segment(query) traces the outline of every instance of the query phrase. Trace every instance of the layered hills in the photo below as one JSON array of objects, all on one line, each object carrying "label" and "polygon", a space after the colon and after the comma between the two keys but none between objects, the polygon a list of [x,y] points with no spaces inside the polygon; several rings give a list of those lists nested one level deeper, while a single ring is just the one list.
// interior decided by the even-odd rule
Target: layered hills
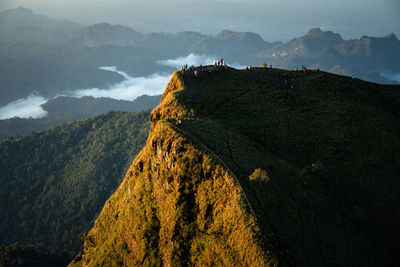
[{"label": "layered hills", "polygon": [[[253,68],[249,70],[204,68],[198,68],[198,76],[174,72],[159,105],[151,114],[151,129],[145,146],[135,159],[118,189],[107,201],[91,230],[85,238],[84,249],[70,265],[74,266],[159,265],[218,265],[235,266],[242,265],[263,266],[272,265],[307,266],[395,265],[399,260],[399,204],[400,186],[397,178],[400,171],[400,129],[398,121],[400,114],[400,86],[379,85],[352,78],[314,71],[307,73],[266,68]],[[176,116],[182,120],[181,124],[175,125]]]},{"label": "layered hills", "polygon": [[397,73],[400,68],[398,59],[400,59],[400,42],[394,34],[381,37],[375,37],[363,36],[359,39],[343,40],[339,34],[328,31],[323,31],[318,28],[313,28],[307,34],[303,36],[261,51],[257,55],[258,60],[264,59],[276,66],[289,69],[294,69],[302,65],[306,65],[315,68],[319,68],[336,73],[350,76],[354,74],[363,79],[381,83],[386,83],[390,82],[390,75],[385,76],[385,72],[392,73]]},{"label": "layered hills", "polygon": [[35,13],[24,7],[0,12],[0,71],[2,75],[0,81],[0,105],[4,105],[14,100],[25,97],[33,93],[38,93],[46,97],[51,97],[81,88],[105,88],[111,84],[122,81],[122,77],[115,73],[97,69],[102,66],[114,66],[134,77],[141,76],[148,76],[154,73],[171,72],[176,69],[158,63],[163,60],[185,57],[191,54],[203,54],[214,59],[222,57],[232,64],[257,66],[265,61],[270,65],[281,68],[294,69],[303,65],[349,76],[353,75],[366,80],[382,83],[399,83],[397,75],[400,71],[400,42],[394,34],[382,37],[372,37],[364,36],[358,39],[345,40],[337,33],[314,28],[304,35],[282,43],[271,40],[265,41],[258,33],[224,30],[215,35],[207,35],[191,31],[172,33],[141,33],[129,27],[104,23],[86,26],[68,21],[52,19]]},{"label": "layered hills", "polygon": [[34,13],[31,9],[20,7],[0,12],[0,40],[8,40],[31,41],[45,43],[58,43],[66,40],[84,26],[72,21],[55,19],[42,15]]},{"label": "layered hills", "polygon": [[110,44],[127,44],[132,43],[136,40],[142,38],[142,34],[128,27],[120,25],[111,25],[108,23],[100,23],[90,26],[86,27],[80,30],[70,37],[67,43],[68,45],[81,47],[88,46],[94,46]]},{"label": "layered hills", "polygon": [[[311,28],[307,34],[301,37],[293,39],[285,43],[280,44],[270,49],[264,51],[264,56],[272,58],[281,58],[299,56],[309,56],[317,54],[323,50],[324,48],[334,46],[343,42],[344,41],[339,34],[336,34],[330,31],[323,32],[320,28]],[[262,56],[263,52],[260,53]]]}]

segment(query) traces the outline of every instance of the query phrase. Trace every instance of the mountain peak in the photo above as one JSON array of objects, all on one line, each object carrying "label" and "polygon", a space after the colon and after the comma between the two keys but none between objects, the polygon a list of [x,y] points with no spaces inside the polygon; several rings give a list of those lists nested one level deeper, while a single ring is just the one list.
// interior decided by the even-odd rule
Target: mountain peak
[{"label": "mountain peak", "polygon": [[385,37],[385,38],[394,40],[399,41],[399,40],[395,34],[396,33],[392,33],[386,36]]},{"label": "mountain peak", "polygon": [[318,27],[313,27],[315,28],[311,28],[308,32],[307,34],[311,34],[322,33],[322,30]]},{"label": "mountain peak", "polygon": [[310,29],[307,34],[297,38],[292,39],[286,43],[279,44],[271,49],[266,51],[267,56],[274,58],[285,57],[308,56],[315,55],[321,52],[325,48],[334,46],[344,42],[340,35],[331,31],[322,31],[320,28],[316,27]]},{"label": "mountain peak", "polygon": [[308,32],[304,37],[314,38],[325,39],[333,39],[339,41],[345,41],[341,38],[340,34],[334,33],[331,31],[323,31],[318,27],[314,28],[311,28]]},{"label": "mountain peak", "polygon": [[[0,32],[10,36],[5,39],[10,38],[13,40],[20,40],[44,42],[57,42],[62,39],[81,28],[80,24],[66,20],[54,19],[47,16],[36,13],[30,9],[23,7],[17,7],[19,8],[10,9],[0,12]],[[24,35],[20,32],[15,32],[19,27],[23,27],[25,30],[29,27],[41,30],[42,34],[37,34],[28,31],[24,31]],[[58,29],[62,30],[62,34],[49,32],[50,28],[51,30]]]},{"label": "mountain peak", "polygon": [[215,36],[216,39],[223,40],[233,39],[236,40],[243,40],[257,42],[265,42],[260,35],[252,32],[236,32],[229,30],[224,30]]},{"label": "mountain peak", "polygon": [[119,24],[113,25],[109,23],[99,23],[81,29],[74,35],[69,39],[69,45],[76,45],[95,46],[99,45],[116,43],[125,44],[131,42],[138,39],[142,37],[142,34],[138,32],[133,29]]},{"label": "mountain peak", "polygon": [[6,11],[15,12],[28,14],[32,14],[34,13],[31,9],[22,7],[16,7],[18,8],[8,10]]},{"label": "mountain peak", "polygon": [[222,37],[231,35],[235,33],[236,32],[234,32],[230,30],[224,29],[226,30],[223,30],[215,36],[219,36]]},{"label": "mountain peak", "polygon": [[17,8],[5,10],[6,11],[0,12],[3,13],[5,15],[15,17],[21,17],[32,16],[36,14],[30,9],[22,7],[17,7]]}]

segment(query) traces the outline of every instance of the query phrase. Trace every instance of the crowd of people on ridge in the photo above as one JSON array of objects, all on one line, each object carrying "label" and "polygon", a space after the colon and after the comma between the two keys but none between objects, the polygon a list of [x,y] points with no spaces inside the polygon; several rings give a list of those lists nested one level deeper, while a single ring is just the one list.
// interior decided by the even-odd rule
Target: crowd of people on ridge
[{"label": "crowd of people on ridge", "polygon": [[[192,65],[190,67],[186,64],[183,65],[180,72],[183,74],[187,74],[197,76],[202,72],[213,72],[229,68],[227,64],[223,59],[221,59],[214,62],[214,65],[209,65],[205,66],[201,65],[197,66]],[[285,74],[278,70],[279,77],[281,78],[281,87],[293,91],[295,86],[294,82],[294,78]],[[304,74],[316,72],[319,73],[321,69],[317,68],[316,70],[308,70],[306,66],[302,65],[301,70]],[[176,126],[182,123],[182,119],[175,113],[176,122]],[[272,65],[269,66],[265,63],[262,64],[265,69],[272,69]],[[247,71],[252,70],[252,65],[243,68]],[[168,109],[167,119],[170,119],[169,111]],[[295,72],[299,71],[299,68],[296,67]],[[355,77],[353,74],[352,78],[354,79]]]},{"label": "crowd of people on ridge", "polygon": [[[197,77],[200,73],[205,72],[212,72],[222,70],[227,68],[228,66],[225,60],[221,58],[221,59],[214,62],[214,65],[209,65],[205,66],[201,65],[197,66],[192,65],[190,67],[186,64],[183,65],[180,72],[183,74],[193,75]],[[281,88],[287,89],[294,90],[294,81],[293,77],[288,76],[284,75],[282,78],[281,73],[282,72],[278,72],[281,79]],[[307,70],[306,66],[302,65],[300,70],[305,74],[309,72],[320,72],[320,69],[318,68],[315,70]],[[244,67],[244,71],[249,71],[255,69],[251,65]],[[263,64],[264,69],[272,69],[272,65],[268,66],[265,61]],[[299,71],[299,68],[296,68],[295,71]],[[177,119],[177,125],[180,123]],[[353,78],[354,80],[354,75]]]},{"label": "crowd of people on ridge", "polygon": [[180,70],[181,74],[186,74],[193,75],[197,77],[201,72],[211,72],[218,71],[223,69],[227,69],[228,67],[227,62],[222,59],[219,60],[214,62],[214,65],[210,65],[204,66],[203,65],[195,66],[193,65],[189,67],[187,64],[184,64]]}]

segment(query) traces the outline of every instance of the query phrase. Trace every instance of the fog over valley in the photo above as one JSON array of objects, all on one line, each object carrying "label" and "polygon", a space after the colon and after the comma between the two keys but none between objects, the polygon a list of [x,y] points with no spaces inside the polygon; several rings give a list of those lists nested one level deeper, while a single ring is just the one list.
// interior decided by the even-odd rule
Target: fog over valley
[{"label": "fog over valley", "polygon": [[46,116],[47,112],[40,106],[45,103],[49,100],[44,98],[44,97],[32,94],[24,98],[13,101],[8,104],[4,106],[0,107],[0,119],[6,119],[15,117],[26,118],[40,118]]},{"label": "fog over valley", "polygon": [[[100,97],[105,97],[118,100],[127,100],[131,101],[142,95],[161,95],[170,78],[170,73],[154,73],[145,77],[133,77],[125,72],[118,70],[116,66],[104,66],[98,68],[100,69],[116,73],[122,76],[124,80],[118,83],[110,85],[106,88],[90,88],[70,90],[53,97],[63,96],[67,96],[80,98],[85,96]],[[0,119],[6,119],[15,117],[26,118],[40,118],[46,116],[47,112],[40,106],[50,100],[42,96],[38,93],[34,93],[20,99],[15,100],[3,106],[0,106]],[[200,65],[213,64],[218,58],[204,55],[190,54],[189,55],[173,59],[159,60],[158,64],[172,67],[178,70],[183,64],[194,65]]]},{"label": "fog over valley", "polygon": [[384,71],[380,73],[382,76],[386,78],[395,82],[400,83],[400,73],[388,73]]}]

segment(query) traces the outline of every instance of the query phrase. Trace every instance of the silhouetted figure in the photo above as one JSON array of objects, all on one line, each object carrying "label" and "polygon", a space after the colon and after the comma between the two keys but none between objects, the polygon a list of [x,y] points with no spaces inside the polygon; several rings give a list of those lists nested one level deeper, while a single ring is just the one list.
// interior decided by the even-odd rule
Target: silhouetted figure
[{"label": "silhouetted figure", "polygon": [[283,81],[283,85],[286,89],[288,86],[288,81],[286,77],[285,77]]}]

